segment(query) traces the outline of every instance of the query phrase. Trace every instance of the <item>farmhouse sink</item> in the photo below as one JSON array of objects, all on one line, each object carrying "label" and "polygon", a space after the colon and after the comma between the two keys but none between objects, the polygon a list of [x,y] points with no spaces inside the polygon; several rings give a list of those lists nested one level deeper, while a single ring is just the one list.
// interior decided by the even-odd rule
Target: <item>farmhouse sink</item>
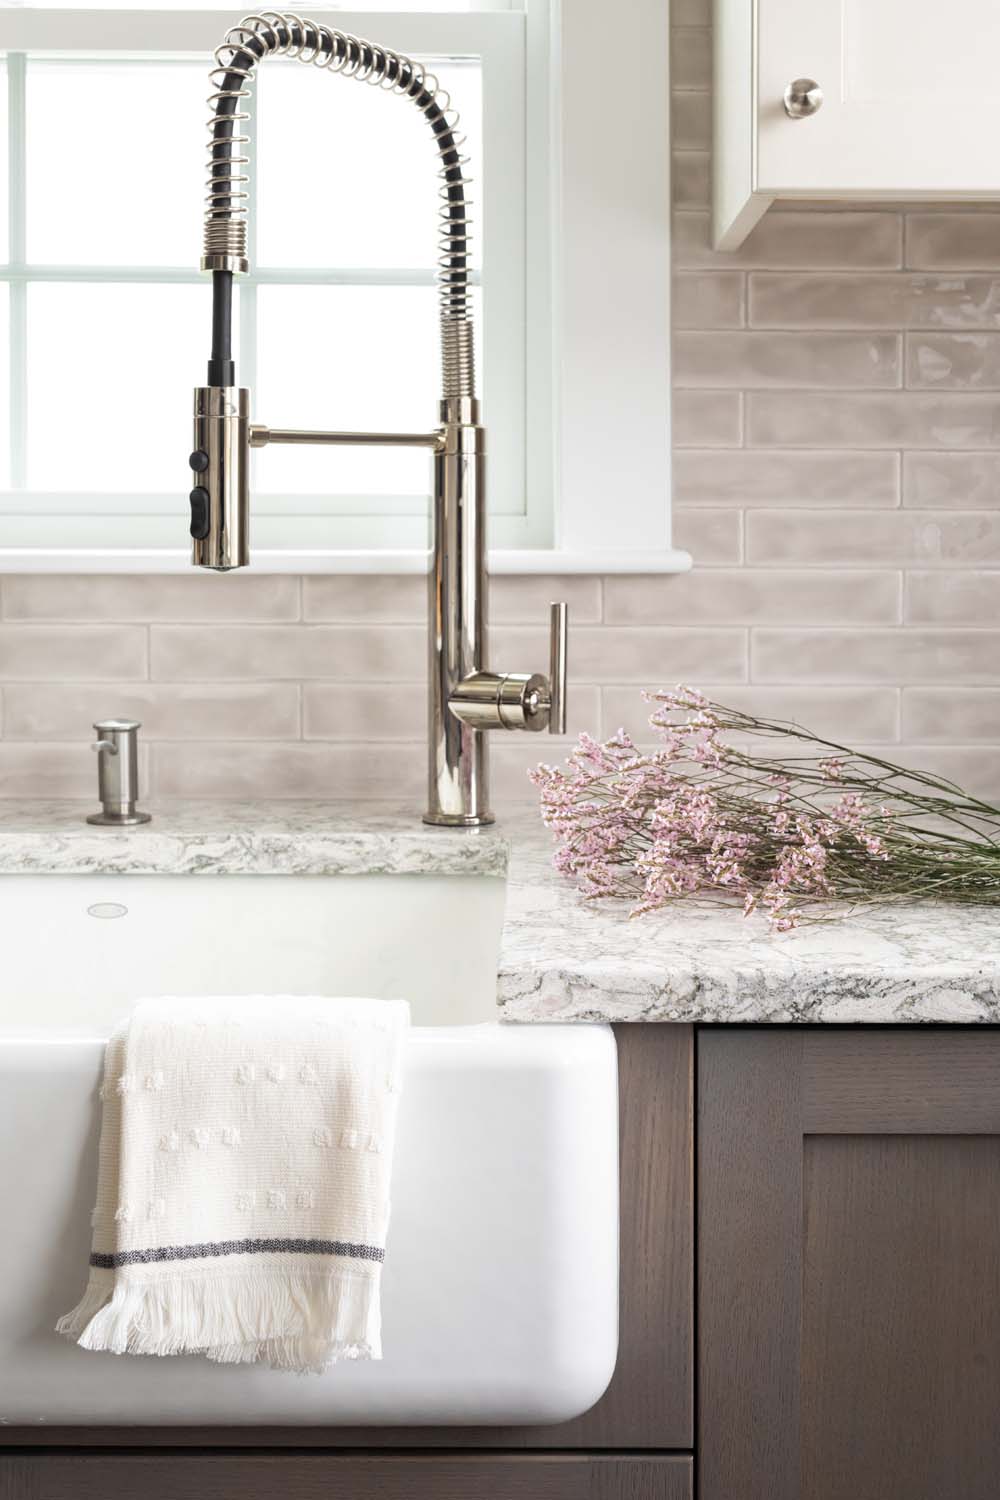
[{"label": "farmhouse sink", "polygon": [[[610,1380],[617,1352],[617,1083],[614,1035],[602,1025],[497,1025],[494,983],[505,883],[488,875],[98,874],[0,875],[0,1112],[2,1201],[11,1206],[0,1242],[0,1420],[11,1425],[499,1424],[560,1422],[590,1407]],[[412,1004],[383,1289],[384,1360],[341,1365],[317,1377],[295,1377],[259,1368],[232,1369],[197,1359],[119,1357],[82,1351],[51,1332],[57,1317],[77,1300],[85,1276],[94,1193],[102,1048],[112,1026],[144,994],[252,993],[405,996]]]}]

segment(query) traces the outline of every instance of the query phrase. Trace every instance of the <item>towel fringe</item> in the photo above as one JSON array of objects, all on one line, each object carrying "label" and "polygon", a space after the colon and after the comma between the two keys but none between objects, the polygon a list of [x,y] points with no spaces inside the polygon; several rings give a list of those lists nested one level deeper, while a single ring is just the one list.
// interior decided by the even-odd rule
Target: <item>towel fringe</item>
[{"label": "towel fringe", "polygon": [[378,1281],[333,1271],[284,1268],[270,1272],[142,1281],[120,1273],[111,1286],[107,1277],[92,1276],[80,1304],[57,1323],[57,1331],[87,1350],[158,1356],[201,1353],[221,1363],[247,1363],[264,1361],[280,1369],[316,1374],[342,1359],[381,1359]]}]

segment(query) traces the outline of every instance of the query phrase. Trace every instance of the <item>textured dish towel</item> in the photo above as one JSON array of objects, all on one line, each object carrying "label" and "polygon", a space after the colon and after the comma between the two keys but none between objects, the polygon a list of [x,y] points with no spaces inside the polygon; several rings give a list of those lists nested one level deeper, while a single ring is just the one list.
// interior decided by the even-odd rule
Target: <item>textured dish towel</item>
[{"label": "textured dish towel", "polygon": [[381,1358],[380,1279],[388,1225],[390,1171],[408,1006],[404,1001],[255,996],[192,1000],[172,997],[142,1001],[108,1043],[105,1061],[98,1191],[88,1286],[79,1304],[56,1327],[86,1349],[158,1355],[199,1352],[222,1362],[263,1362],[282,1369],[317,1372],[340,1358]]}]

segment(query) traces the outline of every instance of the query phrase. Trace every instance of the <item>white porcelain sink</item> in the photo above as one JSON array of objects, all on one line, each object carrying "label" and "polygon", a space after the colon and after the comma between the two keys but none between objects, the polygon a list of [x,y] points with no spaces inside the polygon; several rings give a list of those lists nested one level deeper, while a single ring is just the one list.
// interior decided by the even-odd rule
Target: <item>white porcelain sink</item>
[{"label": "white porcelain sink", "polygon": [[[6,1205],[0,1248],[0,1421],[7,1424],[493,1424],[557,1422],[589,1408],[610,1380],[617,1351],[617,1082],[614,1036],[602,1026],[499,1026],[494,1020],[495,966],[503,906],[503,881],[493,878],[420,875],[48,875],[0,876],[0,1202]],[[51,1332],[55,1319],[77,1300],[85,1274],[96,1172],[97,1089],[104,1038],[137,997],[152,993],[245,993],[251,991],[406,996],[413,1008],[393,1186],[393,1211],[384,1276],[384,1361],[343,1365],[317,1378],[221,1367],[202,1360],[119,1357],[82,1352]]]}]

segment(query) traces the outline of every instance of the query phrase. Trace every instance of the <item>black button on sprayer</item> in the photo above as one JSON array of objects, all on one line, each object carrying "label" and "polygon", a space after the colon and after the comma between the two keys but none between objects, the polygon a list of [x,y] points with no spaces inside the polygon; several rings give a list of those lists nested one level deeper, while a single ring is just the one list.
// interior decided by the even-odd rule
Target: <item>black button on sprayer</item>
[{"label": "black button on sprayer", "polygon": [[210,498],[209,491],[201,486],[192,489],[189,496],[191,511],[190,536],[197,540],[203,540],[208,537],[210,526],[209,508]]},{"label": "black button on sprayer", "polygon": [[199,473],[204,472],[209,466],[209,457],[207,453],[199,449],[191,453],[189,459],[189,465],[192,470]]}]

